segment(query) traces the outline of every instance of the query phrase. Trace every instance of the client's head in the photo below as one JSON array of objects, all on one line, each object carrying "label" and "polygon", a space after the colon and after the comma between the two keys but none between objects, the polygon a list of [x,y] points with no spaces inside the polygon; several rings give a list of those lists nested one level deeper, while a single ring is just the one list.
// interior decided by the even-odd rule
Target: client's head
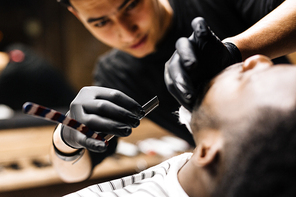
[{"label": "client's head", "polygon": [[206,190],[207,196],[247,196],[296,196],[296,89],[296,66],[288,65],[275,65],[265,56],[257,55],[248,59],[243,63],[234,65],[226,69],[211,81],[200,105],[196,106],[192,113],[190,126],[194,136],[197,146],[191,162],[206,174],[205,180],[209,186]]}]

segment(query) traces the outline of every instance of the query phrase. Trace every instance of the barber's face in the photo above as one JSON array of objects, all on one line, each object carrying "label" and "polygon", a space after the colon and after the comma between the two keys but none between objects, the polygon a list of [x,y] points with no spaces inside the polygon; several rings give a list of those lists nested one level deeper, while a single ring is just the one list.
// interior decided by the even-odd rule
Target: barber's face
[{"label": "barber's face", "polygon": [[247,59],[244,63],[234,65],[228,68],[219,75],[212,81],[211,86],[204,99],[203,104],[208,106],[211,111],[223,120],[241,120],[242,117],[251,116],[258,107],[268,106],[277,108],[278,109],[288,109],[295,105],[296,87],[296,66],[288,65],[275,65],[266,57],[261,55],[257,55]]},{"label": "barber's face", "polygon": [[71,0],[74,10],[70,8],[70,9],[80,20],[84,25],[97,39],[110,46],[126,52],[136,57],[143,57],[154,51],[156,43],[161,39],[169,25],[171,19],[163,5],[160,0]]}]

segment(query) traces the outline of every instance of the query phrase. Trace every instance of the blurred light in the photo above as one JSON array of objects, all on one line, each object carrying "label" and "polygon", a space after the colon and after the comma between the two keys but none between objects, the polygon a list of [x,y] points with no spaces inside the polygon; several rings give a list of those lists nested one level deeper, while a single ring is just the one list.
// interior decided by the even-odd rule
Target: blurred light
[{"label": "blurred light", "polygon": [[13,50],[9,52],[11,60],[15,62],[22,62],[25,58],[25,54],[20,50],[16,49],[14,50]]},{"label": "blurred light", "polygon": [[36,19],[31,19],[33,18],[26,20],[24,25],[24,29],[27,35],[31,37],[36,37],[40,36],[40,35],[42,32],[42,26],[40,20]]}]

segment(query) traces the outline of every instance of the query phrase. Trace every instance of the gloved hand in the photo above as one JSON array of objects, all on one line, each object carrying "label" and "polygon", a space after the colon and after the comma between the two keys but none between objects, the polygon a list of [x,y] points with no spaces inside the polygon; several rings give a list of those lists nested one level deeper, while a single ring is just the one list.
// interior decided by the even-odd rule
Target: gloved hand
[{"label": "gloved hand", "polygon": [[[143,117],[145,113],[141,106],[135,101],[123,93],[119,91],[107,88],[99,87],[86,87],[82,88],[76,97],[72,102],[70,106],[70,111],[68,112],[68,116],[89,127],[90,129],[99,133],[103,136],[107,134],[113,134],[116,136],[127,136],[131,134],[131,130],[139,125],[140,121],[139,120]],[[107,148],[104,143],[105,142],[91,138],[87,138],[84,134],[65,126],[62,129],[61,134],[63,141],[72,148],[84,148],[96,152],[104,152]]]},{"label": "gloved hand", "polygon": [[178,101],[182,105],[191,112],[198,97],[203,94],[203,90],[208,81],[228,66],[241,61],[242,60],[240,50],[232,43],[222,43],[214,34],[207,25],[204,19],[200,17],[196,17],[192,22],[193,34],[188,38],[180,38],[176,43],[176,50],[175,52],[165,66],[165,82],[169,91]]}]

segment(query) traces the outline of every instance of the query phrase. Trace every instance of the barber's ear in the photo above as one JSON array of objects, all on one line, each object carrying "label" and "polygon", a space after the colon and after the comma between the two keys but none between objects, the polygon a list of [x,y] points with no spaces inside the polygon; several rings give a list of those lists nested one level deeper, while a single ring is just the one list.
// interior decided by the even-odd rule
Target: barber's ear
[{"label": "barber's ear", "polygon": [[69,11],[77,18],[80,20],[79,15],[78,17],[77,11],[71,6],[69,6],[67,7],[68,11]]},{"label": "barber's ear", "polygon": [[195,159],[196,165],[198,165],[200,167],[205,167],[215,162],[215,159],[221,151],[222,149],[222,140],[219,140],[214,143],[209,145],[205,143],[201,143],[201,144],[197,146],[195,155]]}]

